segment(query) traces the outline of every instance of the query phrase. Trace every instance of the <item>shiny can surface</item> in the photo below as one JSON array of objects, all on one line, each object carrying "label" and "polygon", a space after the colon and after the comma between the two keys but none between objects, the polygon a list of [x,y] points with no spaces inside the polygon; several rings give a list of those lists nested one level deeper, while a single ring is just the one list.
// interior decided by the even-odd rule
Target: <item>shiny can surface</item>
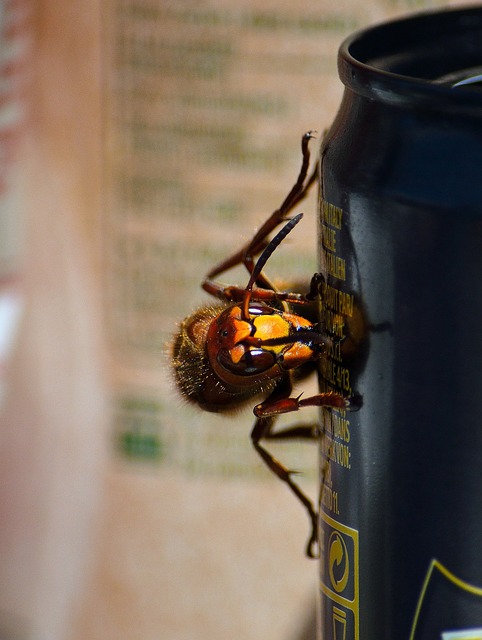
[{"label": "shiny can surface", "polygon": [[363,405],[356,413],[325,412],[320,462],[322,481],[320,504],[320,621],[323,640],[442,640],[482,638],[482,88],[479,77],[482,67],[482,7],[419,14],[357,33],[341,44],[338,69],[346,90],[338,113],[324,140],[321,154],[320,261],[326,275],[323,320],[336,341],[320,372],[322,388],[361,395]]}]

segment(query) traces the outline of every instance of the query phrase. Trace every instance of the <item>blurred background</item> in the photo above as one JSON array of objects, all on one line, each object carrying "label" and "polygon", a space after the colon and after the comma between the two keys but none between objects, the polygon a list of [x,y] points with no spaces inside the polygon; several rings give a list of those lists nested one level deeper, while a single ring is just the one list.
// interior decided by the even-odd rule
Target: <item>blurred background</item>
[{"label": "blurred background", "polygon": [[[209,267],[243,244],[285,196],[299,171],[301,134],[311,128],[321,132],[332,122],[343,91],[336,72],[336,54],[343,37],[361,27],[415,10],[446,4],[418,1],[303,0],[297,3],[280,0],[175,0],[0,0],[0,640],[165,640],[240,638],[247,640],[307,640],[314,637],[317,565],[303,556],[310,525],[301,507],[261,463],[250,445],[251,411],[231,419],[199,414],[178,398],[169,377],[169,344],[177,323],[208,299],[198,285]],[[303,203],[306,218],[269,263],[269,273],[287,281],[307,281],[316,269],[316,196]],[[303,470],[303,487],[316,499],[317,448],[284,445],[275,451],[290,467]],[[245,284],[246,275],[235,269],[225,282]]]}]

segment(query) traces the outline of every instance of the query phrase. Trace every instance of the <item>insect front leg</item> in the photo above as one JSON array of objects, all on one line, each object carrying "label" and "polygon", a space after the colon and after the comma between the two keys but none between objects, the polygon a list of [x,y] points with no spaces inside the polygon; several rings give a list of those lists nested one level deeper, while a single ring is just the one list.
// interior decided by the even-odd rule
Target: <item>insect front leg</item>
[{"label": "insect front leg", "polygon": [[340,409],[347,409],[350,405],[350,399],[345,398],[339,394],[332,392],[321,393],[305,398],[301,396],[295,397],[287,397],[272,399],[270,398],[266,401],[257,405],[254,409],[254,414],[259,418],[265,418],[292,412],[308,406],[317,407],[328,407]]}]

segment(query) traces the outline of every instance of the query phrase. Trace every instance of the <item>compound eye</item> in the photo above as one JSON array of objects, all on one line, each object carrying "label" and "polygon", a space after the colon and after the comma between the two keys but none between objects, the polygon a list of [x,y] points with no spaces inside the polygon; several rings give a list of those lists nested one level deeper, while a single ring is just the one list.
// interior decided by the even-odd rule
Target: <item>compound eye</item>
[{"label": "compound eye", "polygon": [[237,362],[234,363],[228,351],[221,350],[218,355],[218,361],[221,366],[227,370],[239,376],[250,376],[260,374],[268,370],[276,364],[276,357],[274,353],[266,350],[252,348],[254,349],[247,350]]}]

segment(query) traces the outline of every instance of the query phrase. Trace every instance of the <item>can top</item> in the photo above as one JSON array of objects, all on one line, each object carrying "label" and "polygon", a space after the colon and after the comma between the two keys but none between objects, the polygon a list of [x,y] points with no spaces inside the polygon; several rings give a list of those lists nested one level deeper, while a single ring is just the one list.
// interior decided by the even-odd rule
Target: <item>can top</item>
[{"label": "can top", "polygon": [[340,47],[338,60],[339,74],[343,83],[357,93],[379,101],[406,106],[424,105],[437,109],[471,112],[482,118],[482,6],[459,9],[448,9],[418,13],[406,18],[384,23],[355,33],[347,38]]}]

